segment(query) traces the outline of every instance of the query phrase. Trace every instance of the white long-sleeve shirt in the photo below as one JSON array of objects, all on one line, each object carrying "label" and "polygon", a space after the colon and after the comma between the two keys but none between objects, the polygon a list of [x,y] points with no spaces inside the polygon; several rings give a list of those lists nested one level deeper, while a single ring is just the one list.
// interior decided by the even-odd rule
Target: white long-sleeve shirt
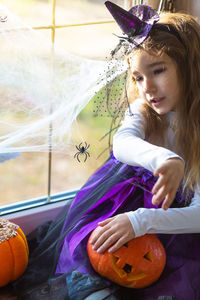
[{"label": "white long-sleeve shirt", "polygon": [[[173,157],[178,157],[183,159],[174,152],[175,137],[171,126],[167,129],[164,147],[157,146],[145,141],[145,120],[141,112],[141,107],[144,100],[138,99],[131,106],[132,115],[127,111],[125,118],[121,126],[113,138],[113,152],[115,157],[121,162],[134,166],[141,166],[147,169],[153,173],[163,162]],[[168,234],[181,233],[200,233],[200,192],[196,187],[193,199],[188,207],[180,208],[170,208],[164,211],[162,208],[154,209],[140,208],[135,211],[131,211],[126,213],[133,227],[136,237],[149,233],[164,233]],[[168,112],[169,122],[173,119],[174,113]]]}]

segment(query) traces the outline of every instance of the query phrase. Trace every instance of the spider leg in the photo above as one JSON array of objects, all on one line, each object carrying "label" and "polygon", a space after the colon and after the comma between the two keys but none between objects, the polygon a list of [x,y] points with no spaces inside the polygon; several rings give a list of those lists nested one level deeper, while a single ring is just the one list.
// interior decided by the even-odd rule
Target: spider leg
[{"label": "spider leg", "polygon": [[77,153],[77,159],[80,163],[79,156],[81,153]]},{"label": "spider leg", "polygon": [[86,151],[90,146],[90,144],[86,146],[85,149]]},{"label": "spider leg", "polygon": [[79,156],[79,155],[82,153],[78,152],[74,155],[74,158],[78,158],[77,159],[80,163]]},{"label": "spider leg", "polygon": [[74,156],[75,159],[76,157],[79,153],[77,152]]},{"label": "spider leg", "polygon": [[87,159],[87,152],[84,152],[85,156],[84,163]]},{"label": "spider leg", "polygon": [[[80,151],[80,148],[77,146],[75,146],[78,151]],[[79,146],[80,146],[80,145],[79,144]]]},{"label": "spider leg", "polygon": [[90,157],[90,156],[89,152],[85,151],[86,154]]}]

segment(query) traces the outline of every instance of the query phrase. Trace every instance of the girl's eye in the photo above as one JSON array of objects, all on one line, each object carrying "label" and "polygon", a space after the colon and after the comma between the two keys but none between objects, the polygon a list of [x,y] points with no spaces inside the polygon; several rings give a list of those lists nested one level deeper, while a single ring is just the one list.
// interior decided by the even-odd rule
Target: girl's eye
[{"label": "girl's eye", "polygon": [[143,80],[142,76],[137,76],[139,77],[134,77],[134,79],[137,83],[138,82]]},{"label": "girl's eye", "polygon": [[163,67],[155,70],[154,71],[155,76],[156,75],[161,73],[165,71],[167,69]]}]

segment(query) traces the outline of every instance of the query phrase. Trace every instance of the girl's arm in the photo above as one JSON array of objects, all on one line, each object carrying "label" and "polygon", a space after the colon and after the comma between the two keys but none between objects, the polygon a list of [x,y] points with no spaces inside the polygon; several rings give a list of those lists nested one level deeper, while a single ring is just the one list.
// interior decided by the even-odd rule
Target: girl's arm
[{"label": "girl's arm", "polygon": [[152,201],[153,204],[158,205],[163,201],[162,206],[163,209],[168,209],[173,201],[184,174],[184,162],[182,158],[168,148],[173,148],[174,140],[174,132],[169,128],[166,134],[167,137],[166,142],[166,148],[157,146],[146,141],[145,140],[145,120],[140,110],[141,110],[142,100],[139,99],[131,105],[132,114],[127,113],[122,125],[113,138],[113,152],[115,157],[120,161],[127,164],[135,166],[141,166],[152,172],[158,179],[152,191],[154,195]]},{"label": "girl's arm", "polygon": [[147,233],[164,233],[169,234],[192,233],[200,233],[200,222],[199,218],[200,212],[200,192],[196,190],[193,198],[191,202],[190,206],[181,208],[170,208],[166,211],[161,208],[159,209],[151,209],[139,208],[138,210],[126,213],[134,229],[135,237],[140,236]]},{"label": "girl's arm", "polygon": [[121,246],[133,238],[141,236],[145,234],[159,233],[170,234],[196,233],[200,233],[200,223],[199,219],[200,211],[200,192],[196,190],[190,206],[182,208],[169,208],[168,210],[158,209],[154,209],[140,208],[135,211],[131,211],[124,214],[120,214],[99,223],[99,226],[96,232],[93,236],[91,242],[99,253],[103,253],[107,249],[111,252],[113,252],[120,248]]},{"label": "girl's arm", "polygon": [[[183,208],[169,208],[168,210],[158,209],[152,209],[140,208],[135,211],[128,212],[124,214],[120,214],[99,223],[99,227],[93,236],[91,242],[96,250],[101,253],[107,249],[111,252],[115,251],[132,238],[141,236],[148,233],[165,233],[169,234],[182,233],[195,233],[200,232],[200,224],[199,220],[200,210],[200,192],[196,191],[194,197],[190,206]],[[169,195],[170,186],[176,187],[172,194],[174,195],[183,176],[183,172],[184,166],[182,158],[169,149],[156,146],[145,141],[145,121],[139,109],[140,103],[136,103],[133,108],[133,116],[127,114],[123,124],[114,137],[113,148],[115,157],[120,161],[127,164],[135,166],[141,166],[151,171],[158,179],[153,189],[153,198],[160,202],[166,194]],[[168,201],[167,206],[173,201],[173,197]],[[173,135],[171,139],[173,142]]]},{"label": "girl's arm", "polygon": [[[168,159],[173,158],[178,158],[182,159],[181,157],[172,151],[166,148],[157,146],[145,141],[145,120],[140,110],[141,110],[142,100],[138,99],[131,106],[131,111],[134,115],[130,115],[128,111],[127,112],[124,120],[122,123],[122,125],[117,132],[113,137],[113,154],[119,161],[129,165],[136,166],[141,166],[147,169],[153,173],[159,168],[162,163]],[[175,138],[172,135],[171,139]]]}]

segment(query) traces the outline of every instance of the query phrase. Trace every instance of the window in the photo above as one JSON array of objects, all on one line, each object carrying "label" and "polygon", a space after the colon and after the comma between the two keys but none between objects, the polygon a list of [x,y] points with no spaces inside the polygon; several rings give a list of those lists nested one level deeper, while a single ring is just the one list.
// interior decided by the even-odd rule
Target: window
[{"label": "window", "polygon": [[[83,108],[70,129],[71,139],[65,142],[70,145],[64,150],[57,149],[49,152],[47,148],[37,151],[29,150],[16,151],[16,158],[8,160],[0,164],[1,175],[0,184],[1,205],[2,213],[6,212],[5,206],[11,205],[15,210],[18,202],[19,207],[32,203],[31,205],[58,200],[74,193],[73,191],[79,189],[89,177],[104,161],[108,156],[108,152],[102,152],[107,146],[107,139],[101,139],[104,134],[109,131],[110,120],[106,117],[94,117],[95,101],[94,99]],[[117,42],[116,37],[110,33],[121,34],[104,6],[104,0],[59,0],[55,1],[41,0],[2,0],[1,3],[6,7],[14,20],[11,27],[4,30],[3,23],[1,25],[1,37],[3,41],[11,35],[9,42],[15,44],[18,32],[23,32],[22,23],[27,24],[42,34],[44,40],[53,41],[54,45],[53,51],[46,43],[32,43],[25,45],[32,53],[34,49],[40,57],[45,57],[46,53],[54,59],[53,68],[57,69],[51,79],[46,79],[41,73],[40,68],[35,79],[40,76],[44,82],[43,86],[44,90],[50,80],[53,87],[55,82],[59,83],[57,74],[64,72],[62,68],[58,70],[57,61],[61,61],[65,66],[65,59],[71,57],[78,61],[90,59],[90,63],[103,60]],[[38,116],[39,111],[31,104],[24,112],[21,90],[14,79],[10,87],[6,86],[4,80],[0,80],[1,96],[4,100],[0,105],[1,126],[0,127],[1,137],[9,136],[15,125],[15,130],[21,130],[25,121],[29,126]],[[11,66],[11,62],[14,56],[11,52],[9,55],[3,47],[5,58],[1,52],[1,67],[5,75],[10,73],[5,71]],[[49,145],[49,149],[55,146],[51,140],[51,134],[57,130],[54,122],[49,121],[45,129]],[[34,79],[31,85],[25,87],[31,96],[31,91],[35,94],[38,102],[41,95],[35,86]],[[20,147],[30,145],[25,140],[18,138],[16,145]],[[89,155],[82,154],[78,155],[78,148],[88,147],[87,151]],[[116,1],[118,5],[131,5],[131,1]],[[50,105],[46,113],[51,114],[54,108]],[[2,6],[0,12],[4,17],[6,12]],[[16,80],[22,80],[16,73]],[[27,137],[31,140],[31,130]],[[49,102],[46,96],[44,105]],[[11,142],[7,147],[12,146],[12,140],[7,139]],[[28,77],[25,69],[23,76]],[[19,16],[19,23],[15,16]],[[3,146],[5,140],[1,138]],[[66,120],[70,117],[66,114]],[[40,108],[43,106],[39,102]],[[61,137],[65,139],[65,134]],[[66,76],[67,72],[62,75]]]}]

